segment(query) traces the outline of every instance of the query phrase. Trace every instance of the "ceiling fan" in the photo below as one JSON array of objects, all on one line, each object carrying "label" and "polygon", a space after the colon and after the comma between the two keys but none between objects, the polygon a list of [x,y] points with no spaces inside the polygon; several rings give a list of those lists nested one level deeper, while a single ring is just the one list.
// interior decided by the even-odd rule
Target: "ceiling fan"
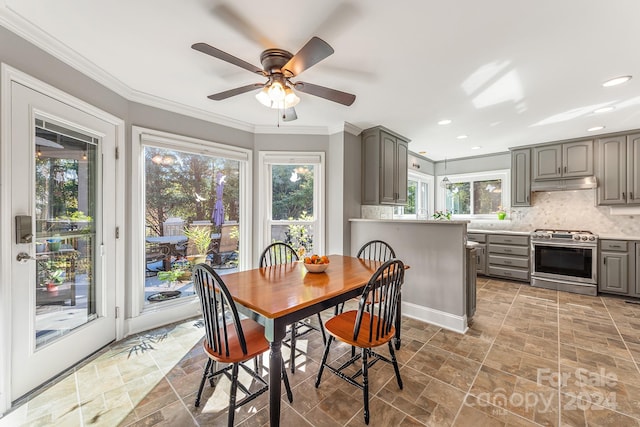
[{"label": "ceiling fan", "polygon": [[260,88],[263,88],[256,96],[259,102],[267,107],[279,109],[284,111],[283,121],[289,121],[297,119],[294,107],[300,100],[292,89],[348,106],[355,102],[355,95],[326,87],[300,81],[294,82],[290,80],[335,52],[330,45],[318,37],[313,37],[294,55],[283,49],[272,48],[261,52],[260,59],[263,68],[261,69],[245,61],[207,44],[202,42],[193,44],[192,48],[267,78],[266,83],[255,83],[213,94],[208,96],[209,99],[219,101]]}]

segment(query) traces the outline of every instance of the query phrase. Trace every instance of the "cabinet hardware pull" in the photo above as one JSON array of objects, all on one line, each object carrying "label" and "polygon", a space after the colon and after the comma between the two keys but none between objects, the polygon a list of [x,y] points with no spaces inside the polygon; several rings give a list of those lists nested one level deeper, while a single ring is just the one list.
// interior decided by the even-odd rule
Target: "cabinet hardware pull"
[{"label": "cabinet hardware pull", "polygon": [[633,192],[628,193],[630,194],[629,197],[630,200],[633,200]]},{"label": "cabinet hardware pull", "polygon": [[621,248],[621,246],[619,245],[609,245],[613,248]]},{"label": "cabinet hardware pull", "polygon": [[625,192],[622,192],[622,199],[626,199],[625,196]]},{"label": "cabinet hardware pull", "polygon": [[561,172],[561,168],[559,166],[558,168],[558,174],[562,173]]},{"label": "cabinet hardware pull", "polygon": [[568,172],[567,171],[567,166],[564,166],[564,173]]},{"label": "cabinet hardware pull", "polygon": [[526,201],[528,204],[529,200],[529,195],[526,195]]}]

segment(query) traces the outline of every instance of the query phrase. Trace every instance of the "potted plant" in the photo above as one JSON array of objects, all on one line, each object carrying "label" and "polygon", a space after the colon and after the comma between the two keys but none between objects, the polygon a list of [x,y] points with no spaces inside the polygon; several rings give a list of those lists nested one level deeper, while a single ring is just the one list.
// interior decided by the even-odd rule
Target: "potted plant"
[{"label": "potted plant", "polygon": [[175,264],[171,270],[167,271],[162,271],[158,272],[157,276],[160,281],[164,282],[168,282],[168,287],[173,286],[182,279],[185,272],[184,268],[181,265]]},{"label": "potted plant", "polygon": [[497,216],[499,220],[504,220],[506,217],[507,212],[500,206],[499,205],[497,212]]},{"label": "potted plant", "polygon": [[58,269],[53,270],[47,270],[47,277],[46,286],[48,292],[57,293],[57,286],[61,285],[64,281],[64,270]]},{"label": "potted plant", "polygon": [[192,243],[195,246],[197,253],[193,258],[193,264],[197,264],[206,262],[207,252],[212,241],[210,229],[208,227],[196,226],[184,227],[184,234]]},{"label": "potted plant", "polygon": [[433,219],[438,220],[451,220],[451,212],[447,210],[443,210],[445,211],[435,211],[433,215]]}]

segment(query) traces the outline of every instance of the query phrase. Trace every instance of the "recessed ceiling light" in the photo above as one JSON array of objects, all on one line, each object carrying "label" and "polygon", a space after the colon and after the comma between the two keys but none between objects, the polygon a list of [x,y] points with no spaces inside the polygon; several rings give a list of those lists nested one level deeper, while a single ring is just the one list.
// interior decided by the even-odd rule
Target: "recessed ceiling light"
[{"label": "recessed ceiling light", "polygon": [[587,131],[590,132],[601,130],[605,128],[605,126],[593,126],[595,127],[588,128]]},{"label": "recessed ceiling light", "polygon": [[447,125],[451,123],[453,121],[449,119],[444,119],[437,122],[439,123],[437,124],[442,125]]},{"label": "recessed ceiling light", "polygon": [[456,139],[465,139],[469,137],[466,135],[460,135],[456,137],[458,138]]},{"label": "recessed ceiling light", "polygon": [[602,85],[604,87],[609,87],[619,85],[628,81],[633,77],[629,75],[626,76],[622,76],[610,79],[610,80],[605,81]]},{"label": "recessed ceiling light", "polygon": [[474,146],[470,148],[473,150],[477,150],[483,147],[479,146]]},{"label": "recessed ceiling light", "polygon": [[422,155],[426,154],[426,151],[419,151],[418,153]]},{"label": "recessed ceiling light", "polygon": [[612,111],[616,108],[612,106],[609,106],[605,107],[599,108],[593,111],[593,113],[600,114],[598,113],[603,113]]}]

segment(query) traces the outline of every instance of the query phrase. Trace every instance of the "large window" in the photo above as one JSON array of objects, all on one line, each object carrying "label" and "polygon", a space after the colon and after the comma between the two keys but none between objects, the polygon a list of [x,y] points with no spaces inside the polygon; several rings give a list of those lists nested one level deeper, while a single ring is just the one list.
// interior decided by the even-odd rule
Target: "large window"
[{"label": "large window", "polygon": [[249,232],[245,203],[248,178],[248,155],[240,150],[208,142],[151,131],[142,131],[138,136],[140,186],[142,190],[139,200],[140,214],[138,218],[143,224],[140,228],[142,242],[138,246],[142,259],[138,274],[142,283],[138,295],[141,307],[160,308],[166,301],[195,297],[191,274],[192,266],[205,262],[220,274],[236,271],[242,267],[243,254],[248,250],[241,236]]},{"label": "large window", "polygon": [[428,219],[433,213],[434,200],[433,183],[434,181],[433,176],[410,171],[408,172],[408,183],[407,206],[399,206],[394,208],[394,218],[409,219]]},{"label": "large window", "polygon": [[262,226],[260,247],[263,248],[273,242],[279,241],[287,243],[294,247],[299,253],[324,253],[323,212],[323,175],[324,153],[294,153],[264,152],[260,154],[261,176],[265,178],[261,194],[261,217],[266,219]]},{"label": "large window", "polygon": [[497,211],[510,205],[509,174],[507,170],[460,175],[448,175],[450,183],[446,188],[442,186],[442,178],[439,178],[439,197],[438,204],[439,210],[446,210],[455,216],[463,218],[488,219],[495,219]]}]

